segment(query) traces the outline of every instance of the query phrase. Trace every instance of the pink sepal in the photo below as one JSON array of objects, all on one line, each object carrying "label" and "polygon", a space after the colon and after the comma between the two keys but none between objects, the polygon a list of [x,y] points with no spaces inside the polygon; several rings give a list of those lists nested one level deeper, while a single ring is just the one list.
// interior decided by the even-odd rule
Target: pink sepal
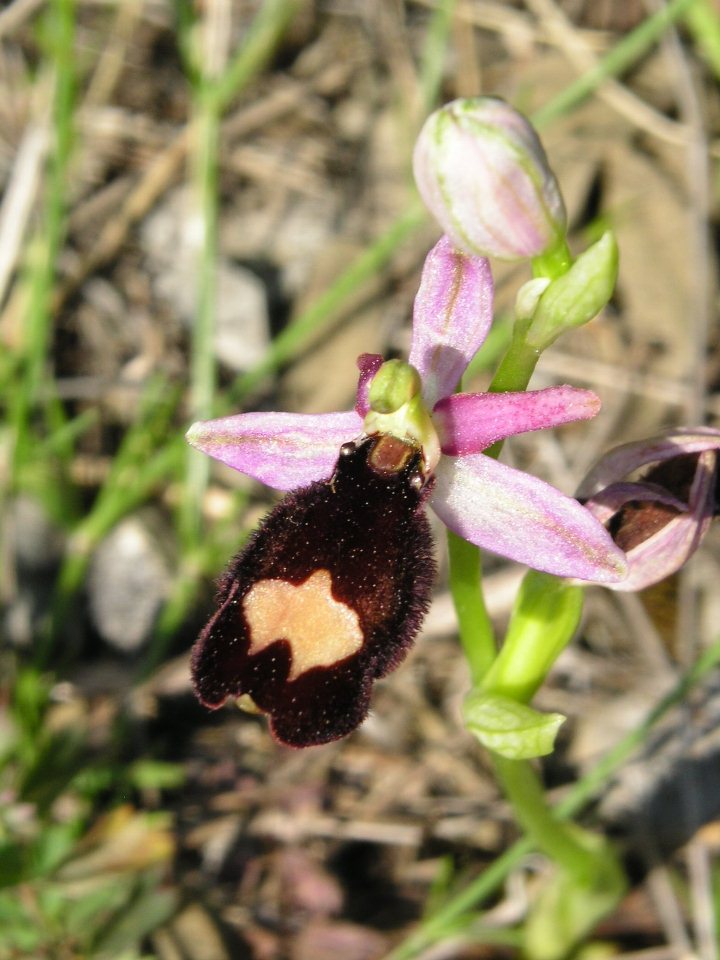
[{"label": "pink sepal", "polygon": [[493,283],[489,264],[486,258],[465,255],[454,249],[449,239],[444,235],[427,256],[414,306],[413,331],[409,361],[418,371],[422,379],[425,403],[431,408],[440,397],[446,396],[455,390],[468,364],[485,340],[492,321]]},{"label": "pink sepal", "polygon": [[[682,567],[698,548],[704,537],[712,520],[715,503],[716,459],[717,455],[714,450],[707,450],[700,454],[689,496],[689,501],[685,511],[670,521],[656,533],[627,552],[629,570],[627,579],[620,583],[608,584],[611,589],[626,591],[642,590],[666,578]],[[661,498],[657,496],[647,498],[658,502]]]},{"label": "pink sepal", "polygon": [[331,476],[342,444],[362,434],[362,418],[354,411],[340,413],[307,415],[279,412],[249,413],[196,423],[191,426],[186,436],[192,446],[235,469],[279,490],[292,490]]},{"label": "pink sepal", "polygon": [[627,573],[625,557],[599,522],[581,505],[540,480],[482,455],[475,455],[457,459],[443,458],[436,472],[436,480],[431,497],[431,505],[443,522],[463,538],[485,549],[554,575],[608,583],[620,582]]},{"label": "pink sepal", "polygon": [[627,443],[615,448],[603,456],[587,475],[576,495],[581,499],[587,499],[599,490],[627,477],[634,471],[646,465],[671,459],[681,455],[720,449],[720,430],[710,427],[695,427],[693,428],[672,428],[653,438]]}]

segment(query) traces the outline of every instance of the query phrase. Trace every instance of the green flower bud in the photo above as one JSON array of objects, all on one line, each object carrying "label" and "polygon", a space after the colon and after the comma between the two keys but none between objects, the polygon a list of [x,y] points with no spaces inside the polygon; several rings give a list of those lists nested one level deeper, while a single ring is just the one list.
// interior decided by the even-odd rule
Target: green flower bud
[{"label": "green flower bud", "polygon": [[583,325],[595,317],[608,303],[613,292],[617,278],[619,253],[613,233],[608,231],[593,245],[578,257],[567,273],[552,281],[538,300],[527,335],[528,346],[541,351],[545,349],[566,330]]}]

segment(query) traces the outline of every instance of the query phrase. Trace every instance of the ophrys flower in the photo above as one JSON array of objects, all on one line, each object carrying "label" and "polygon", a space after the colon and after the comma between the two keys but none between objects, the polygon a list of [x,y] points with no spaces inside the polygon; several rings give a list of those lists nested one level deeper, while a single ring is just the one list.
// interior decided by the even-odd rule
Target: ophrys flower
[{"label": "ophrys flower", "polygon": [[187,436],[192,444],[221,461],[276,488],[294,491],[274,509],[226,574],[218,596],[219,608],[195,647],[194,680],[202,702],[217,708],[230,696],[247,696],[269,716],[276,737],[297,747],[332,740],[352,730],[366,716],[372,682],[400,663],[417,631],[428,603],[433,571],[431,544],[424,508],[428,504],[449,528],[476,545],[556,575],[608,582],[624,577],[625,557],[602,526],[579,503],[545,483],[482,453],[489,445],[511,435],[592,417],[600,407],[593,393],[564,385],[526,393],[453,394],[464,372],[487,335],[492,315],[492,278],[487,260],[458,253],[444,237],[428,255],[415,305],[412,342],[408,365],[363,354],[355,411],[328,414],[249,413],[193,425]]}]

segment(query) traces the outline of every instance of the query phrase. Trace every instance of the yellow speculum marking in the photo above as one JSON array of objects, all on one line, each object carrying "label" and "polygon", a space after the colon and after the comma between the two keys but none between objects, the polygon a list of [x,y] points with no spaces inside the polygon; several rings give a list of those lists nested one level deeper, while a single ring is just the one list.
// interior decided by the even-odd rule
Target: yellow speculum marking
[{"label": "yellow speculum marking", "polygon": [[278,640],[285,640],[291,648],[291,665],[288,680],[295,680],[303,673],[315,667],[327,667],[357,652],[363,646],[363,635],[356,611],[333,598],[331,573],[325,569],[318,569],[301,584],[295,585],[279,579],[264,579],[255,584],[244,598],[242,604],[250,635],[249,654],[257,654]]}]

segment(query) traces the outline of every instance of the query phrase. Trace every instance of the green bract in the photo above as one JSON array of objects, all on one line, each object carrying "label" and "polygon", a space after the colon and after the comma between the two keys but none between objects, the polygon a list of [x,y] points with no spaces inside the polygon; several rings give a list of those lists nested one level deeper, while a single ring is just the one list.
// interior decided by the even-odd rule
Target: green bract
[{"label": "green bract", "polygon": [[503,647],[483,680],[483,690],[528,703],[546,677],[553,663],[574,636],[581,616],[583,601],[583,589],[564,580],[535,571],[529,571],[524,578],[516,599]]},{"label": "green bract", "polygon": [[552,752],[557,731],[566,718],[559,714],[545,714],[517,701],[476,688],[467,697],[463,706],[464,721],[468,729],[490,750],[512,760],[526,759],[546,755]]}]

